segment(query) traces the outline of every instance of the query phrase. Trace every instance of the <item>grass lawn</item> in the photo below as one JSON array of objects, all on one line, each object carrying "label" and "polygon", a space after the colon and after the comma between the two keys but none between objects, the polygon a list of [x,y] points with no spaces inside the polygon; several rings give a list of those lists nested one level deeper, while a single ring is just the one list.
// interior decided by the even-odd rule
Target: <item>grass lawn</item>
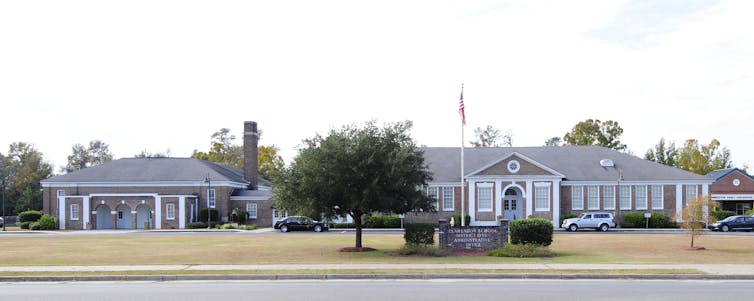
[{"label": "grass lawn", "polygon": [[90,236],[68,236],[62,235],[31,237],[16,237],[9,235],[0,237],[0,265],[127,265],[150,264],[285,264],[308,263],[314,264],[331,263],[741,263],[754,264],[754,236],[701,236],[696,245],[707,247],[702,251],[688,251],[689,237],[685,235],[633,234],[603,234],[597,233],[557,235],[551,248],[559,256],[552,258],[537,259],[503,258],[483,256],[462,256],[434,258],[389,256],[388,252],[398,249],[403,243],[403,235],[389,234],[364,234],[364,246],[375,248],[380,251],[361,253],[343,253],[336,251],[342,247],[354,246],[354,234],[297,234],[285,235],[277,233],[245,235],[216,233],[212,234],[182,234]]}]

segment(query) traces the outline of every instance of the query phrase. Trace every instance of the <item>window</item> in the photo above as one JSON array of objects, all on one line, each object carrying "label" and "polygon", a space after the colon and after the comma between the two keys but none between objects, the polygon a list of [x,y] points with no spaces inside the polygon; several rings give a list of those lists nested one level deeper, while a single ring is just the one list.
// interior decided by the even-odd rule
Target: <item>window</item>
[{"label": "window", "polygon": [[454,187],[443,187],[442,193],[443,193],[442,197],[443,201],[442,206],[443,204],[443,210],[446,211],[453,211],[454,209]]},{"label": "window", "polygon": [[550,183],[534,183],[535,189],[535,197],[534,195],[535,203],[535,211],[550,211]]},{"label": "window", "polygon": [[209,207],[211,208],[215,208],[216,206],[216,194],[215,189],[209,189],[208,192]]},{"label": "window", "polygon": [[477,186],[478,208],[479,211],[492,212],[492,185],[486,185],[482,186]]},{"label": "window", "polygon": [[615,186],[611,185],[607,185],[603,186],[603,205],[605,210],[614,210],[615,208]]},{"label": "window", "polygon": [[594,185],[590,185],[589,187],[588,185],[588,209],[592,210],[599,209],[599,186]]},{"label": "window", "polygon": [[637,185],[636,187],[635,185],[636,201],[635,199],[636,205],[636,209],[639,210],[646,210],[648,207],[648,197],[647,186],[645,185]]},{"label": "window", "polygon": [[686,202],[692,201],[697,199],[697,186],[695,185],[685,185],[686,193]]},{"label": "window", "polygon": [[79,204],[71,204],[70,207],[70,220],[79,220]]},{"label": "window", "polygon": [[117,218],[119,219],[123,219],[123,211],[118,211],[117,214]]},{"label": "window", "polygon": [[248,218],[253,219],[257,219],[257,203],[247,203],[246,206],[246,210],[248,214]]},{"label": "window", "polygon": [[651,194],[652,202],[652,208],[655,209],[663,209],[664,199],[663,186],[661,185],[652,185],[652,196]]},{"label": "window", "polygon": [[583,210],[583,186],[579,185],[577,186],[572,186],[572,210]]},{"label": "window", "polygon": [[623,210],[630,210],[631,208],[631,186],[629,185],[621,185],[620,188],[620,209]]},{"label": "window", "polygon": [[166,219],[169,220],[174,220],[175,218],[175,204],[173,203],[167,203],[166,206]]},{"label": "window", "polygon": [[433,201],[432,205],[436,211],[437,208],[438,210],[438,187],[428,187],[427,190],[427,196],[434,200]]},{"label": "window", "polygon": [[56,193],[57,197],[65,196],[65,190],[57,190]]}]

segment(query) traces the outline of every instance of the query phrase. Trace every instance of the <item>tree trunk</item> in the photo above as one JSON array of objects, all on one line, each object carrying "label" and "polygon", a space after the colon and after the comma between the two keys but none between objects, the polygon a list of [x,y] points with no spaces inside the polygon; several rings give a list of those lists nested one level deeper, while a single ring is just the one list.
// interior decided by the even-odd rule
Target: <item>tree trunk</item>
[{"label": "tree trunk", "polygon": [[692,229],[691,236],[691,247],[693,250],[694,246],[694,239],[696,235],[696,233],[694,229]]},{"label": "tree trunk", "polygon": [[352,214],[353,219],[355,228],[356,230],[356,234],[355,247],[358,248],[362,248],[362,215],[360,214]]}]

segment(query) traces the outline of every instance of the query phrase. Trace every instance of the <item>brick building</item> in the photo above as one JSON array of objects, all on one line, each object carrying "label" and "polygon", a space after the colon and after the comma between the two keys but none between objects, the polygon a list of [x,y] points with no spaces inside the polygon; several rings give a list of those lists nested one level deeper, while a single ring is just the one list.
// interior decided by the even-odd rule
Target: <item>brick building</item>
[{"label": "brick building", "polygon": [[[529,147],[469,148],[465,149],[464,177],[465,183],[464,211],[471,216],[471,225],[497,225],[497,220],[503,218],[511,220],[532,216],[549,219],[558,227],[560,215],[569,213],[576,214],[587,211],[604,211],[613,212],[617,218],[628,212],[658,212],[676,218],[688,199],[709,194],[713,180],[707,177],[639,158],[635,156],[598,146],[563,146],[559,147]],[[427,188],[428,193],[437,197],[437,213],[410,213],[405,216],[408,222],[435,222],[440,218],[448,218],[452,215],[461,213],[461,187],[460,148],[429,147],[424,149],[426,162],[434,178]]]},{"label": "brick building", "polygon": [[718,202],[721,209],[735,212],[738,215],[742,215],[751,210],[754,202],[754,178],[744,171],[737,168],[731,168],[713,171],[706,176],[715,181],[710,188],[711,196],[712,200]]},{"label": "brick building", "polygon": [[125,158],[58,176],[42,181],[43,193],[43,211],[58,217],[61,229],[182,229],[199,218],[199,211],[208,207],[217,208],[221,221],[227,221],[233,212],[247,211],[252,222],[263,227],[272,225],[274,212],[271,200],[271,183],[258,177],[257,147],[258,135],[256,122],[244,122],[244,171],[211,162],[190,158]]}]

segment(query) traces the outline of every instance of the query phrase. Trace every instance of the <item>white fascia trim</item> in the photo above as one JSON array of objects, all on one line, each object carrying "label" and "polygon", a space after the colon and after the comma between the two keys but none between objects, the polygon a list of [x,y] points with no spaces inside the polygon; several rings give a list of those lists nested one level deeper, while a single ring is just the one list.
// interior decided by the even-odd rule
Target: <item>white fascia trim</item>
[{"label": "white fascia trim", "polygon": [[516,156],[544,170],[553,174],[553,176],[558,176],[561,178],[566,178],[563,174],[532,159],[517,152],[514,152],[502,158],[480,168],[465,175],[468,177],[478,173],[491,167],[514,156]]},{"label": "white fascia trim", "polygon": [[159,195],[162,197],[177,197],[179,198],[181,197],[188,198],[186,197],[191,198],[195,198],[198,196],[194,195]]},{"label": "white fascia trim", "polygon": [[496,181],[500,180],[505,181],[521,181],[530,180],[545,181],[562,180],[562,176],[544,175],[529,175],[531,176],[523,175],[517,175],[513,176],[509,175],[494,176],[486,175],[484,176],[470,176],[466,179],[478,181]]},{"label": "white fascia trim", "polygon": [[535,182],[533,183],[534,187],[551,187],[552,185],[552,183],[550,182]]},{"label": "white fascia trim", "polygon": [[461,181],[457,182],[431,182],[427,183],[427,186],[430,187],[461,187],[460,182]]},{"label": "white fascia trim", "polygon": [[[660,180],[632,181],[620,180],[621,185],[674,185],[678,184],[689,185],[695,185],[712,184],[713,182],[701,180],[687,181],[674,181]],[[582,185],[614,185],[619,181],[615,180],[586,181],[562,181],[561,185],[565,186]]]},{"label": "white fascia trim", "polygon": [[270,198],[260,197],[253,196],[255,197],[247,196],[231,196],[230,199],[232,201],[265,201],[270,200]]},{"label": "white fascia trim", "polygon": [[[202,181],[155,181],[151,182],[45,182],[41,183],[43,187],[47,188],[48,187],[188,187],[207,186],[207,184]],[[229,181],[212,181],[211,185],[220,187],[221,186],[237,188],[247,188],[249,184]]]}]

